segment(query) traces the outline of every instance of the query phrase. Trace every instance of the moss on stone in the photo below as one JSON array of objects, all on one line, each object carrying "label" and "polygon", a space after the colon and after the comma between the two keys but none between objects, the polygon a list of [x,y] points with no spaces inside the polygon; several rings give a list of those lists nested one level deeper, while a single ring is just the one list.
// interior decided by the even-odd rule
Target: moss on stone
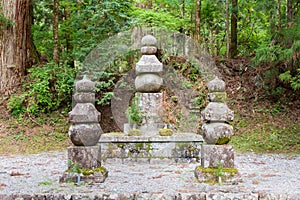
[{"label": "moss on stone", "polygon": [[128,136],[141,136],[142,134],[141,135],[141,130],[137,129],[131,129],[133,130],[128,130]]},{"label": "moss on stone", "polygon": [[81,173],[86,176],[94,174],[95,172],[99,172],[103,174],[107,172],[105,171],[107,171],[105,167],[97,167],[99,168],[91,169],[81,169]]},{"label": "moss on stone", "polygon": [[159,130],[159,135],[162,136],[170,136],[174,133],[173,132],[172,130],[167,128],[164,128]]},{"label": "moss on stone", "polygon": [[197,168],[196,166],[196,170],[201,171],[203,173],[217,174],[219,172],[226,173],[230,173],[231,176],[232,174],[232,176],[236,174],[238,174],[238,172],[237,168],[203,168],[202,166],[198,166]]},{"label": "moss on stone", "polygon": [[218,139],[216,144],[219,145],[228,144],[230,140],[230,138],[226,137],[222,138],[220,138]]}]

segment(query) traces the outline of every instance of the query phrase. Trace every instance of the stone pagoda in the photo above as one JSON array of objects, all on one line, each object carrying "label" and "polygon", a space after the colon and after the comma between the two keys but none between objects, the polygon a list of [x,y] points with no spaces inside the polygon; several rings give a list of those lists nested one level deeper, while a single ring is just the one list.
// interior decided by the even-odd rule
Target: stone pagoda
[{"label": "stone pagoda", "polygon": [[71,181],[80,183],[80,175],[82,181],[89,182],[95,182],[97,183],[104,182],[107,175],[107,171],[101,167],[101,150],[98,144],[102,131],[99,123],[101,114],[97,110],[94,105],[95,101],[95,83],[91,81],[84,75],[83,79],[76,82],[74,98],[75,106],[69,114],[69,121],[72,123],[69,129],[69,136],[74,146],[68,147],[68,168],[60,179],[60,182],[64,182]]}]

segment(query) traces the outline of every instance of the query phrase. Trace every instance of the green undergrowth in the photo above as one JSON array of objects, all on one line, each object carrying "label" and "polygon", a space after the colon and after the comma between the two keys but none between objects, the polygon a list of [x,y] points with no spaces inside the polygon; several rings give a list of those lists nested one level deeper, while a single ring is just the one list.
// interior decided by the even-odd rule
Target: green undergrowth
[{"label": "green undergrowth", "polygon": [[239,152],[271,153],[298,154],[300,153],[300,128],[299,119],[293,116],[289,111],[285,110],[280,110],[275,107],[267,108],[261,107],[254,109],[243,116],[240,114],[240,110],[235,112],[235,119],[233,124],[235,131],[235,135],[230,142],[235,148]]},{"label": "green undergrowth", "polygon": [[38,117],[35,118],[31,116],[20,116],[17,118],[11,116],[7,118],[0,118],[1,131],[0,134],[0,155],[19,154],[29,154],[49,151],[53,151],[66,150],[66,147],[71,145],[70,141],[68,137],[68,129],[69,125],[67,121],[66,115],[63,115],[58,112],[54,112],[50,114],[42,114]]}]

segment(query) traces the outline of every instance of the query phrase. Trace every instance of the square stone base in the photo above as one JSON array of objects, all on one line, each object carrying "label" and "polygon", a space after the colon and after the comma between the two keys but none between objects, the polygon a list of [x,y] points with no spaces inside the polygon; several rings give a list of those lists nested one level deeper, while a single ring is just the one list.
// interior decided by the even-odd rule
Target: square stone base
[{"label": "square stone base", "polygon": [[[89,183],[87,184],[94,183],[104,183],[106,179],[108,176],[108,172],[106,171],[105,173],[97,172],[93,173],[95,174],[87,175],[80,175],[80,183]],[[78,175],[77,173],[65,172],[64,172],[62,176],[59,178],[59,182],[62,183],[71,182],[79,184],[78,183]]]},{"label": "square stone base", "polygon": [[71,169],[75,166],[73,165],[77,165],[82,169],[93,169],[97,168],[101,166],[101,150],[99,145],[95,146],[74,146],[68,147],[68,161],[69,161],[68,165],[68,169]]},{"label": "square stone base", "polygon": [[228,145],[204,145],[202,146],[201,159],[201,163],[202,167],[207,168],[216,168],[220,167],[227,168],[234,168],[234,150],[232,146]]}]

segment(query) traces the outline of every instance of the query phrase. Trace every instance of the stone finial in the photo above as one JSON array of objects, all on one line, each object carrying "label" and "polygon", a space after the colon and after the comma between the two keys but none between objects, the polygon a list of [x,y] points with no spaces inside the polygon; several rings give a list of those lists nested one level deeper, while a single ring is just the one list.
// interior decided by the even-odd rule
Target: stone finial
[{"label": "stone finial", "polygon": [[157,51],[157,41],[155,37],[151,35],[147,35],[143,37],[141,41],[142,48],[141,49],[141,53],[144,55],[154,55]]},{"label": "stone finial", "polygon": [[77,81],[75,87],[76,92],[94,92],[95,90],[95,83],[90,80],[85,76],[84,76],[82,80]]},{"label": "stone finial", "polygon": [[207,85],[210,92],[224,92],[225,90],[225,86],[226,86],[225,82],[217,77],[214,77],[216,78],[209,82],[208,83]]}]

